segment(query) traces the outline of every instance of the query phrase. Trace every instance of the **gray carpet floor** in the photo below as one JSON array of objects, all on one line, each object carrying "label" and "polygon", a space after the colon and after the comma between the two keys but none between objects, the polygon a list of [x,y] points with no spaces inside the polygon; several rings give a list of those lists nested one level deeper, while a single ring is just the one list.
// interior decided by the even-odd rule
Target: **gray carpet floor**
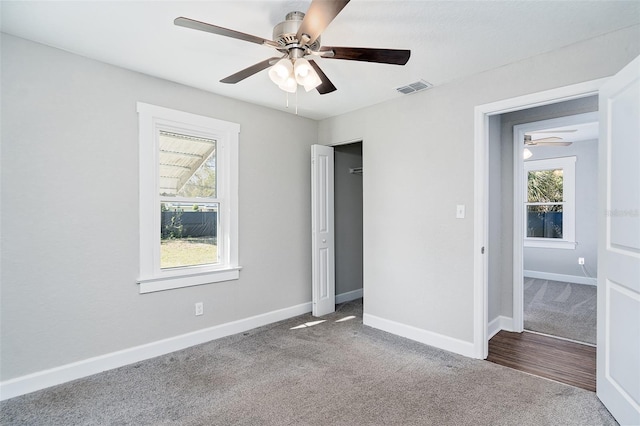
[{"label": "gray carpet floor", "polygon": [[596,345],[596,286],[587,285],[529,278],[524,278],[524,329],[570,339]]},{"label": "gray carpet floor", "polygon": [[468,359],[362,325],[362,300],[341,304],[335,313],[319,319],[305,315],[51,388],[5,401],[0,404],[2,425],[612,425],[616,422],[592,392],[536,377],[485,361]]}]

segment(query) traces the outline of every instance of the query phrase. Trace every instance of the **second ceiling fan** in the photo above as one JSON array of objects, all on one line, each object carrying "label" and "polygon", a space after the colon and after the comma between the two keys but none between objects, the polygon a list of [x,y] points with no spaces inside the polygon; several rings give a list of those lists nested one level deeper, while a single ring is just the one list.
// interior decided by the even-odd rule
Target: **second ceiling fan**
[{"label": "second ceiling fan", "polygon": [[315,89],[322,95],[333,92],[337,89],[313,59],[320,58],[361,61],[400,65],[406,64],[410,57],[410,50],[349,47],[321,46],[320,35],[332,21],[350,1],[313,0],[306,14],[297,11],[288,13],[284,21],[275,26],[273,32],[273,40],[266,39],[229,29],[183,17],[174,19],[175,25],[207,32],[258,44],[273,48],[283,55],[269,58],[220,80],[223,83],[235,84],[263,70],[270,68],[269,73],[270,79],[283,90],[294,94],[299,84],[309,91]]},{"label": "second ceiling fan", "polygon": [[573,130],[548,130],[531,132],[525,133],[524,137],[524,141],[525,145],[530,146],[568,146],[572,144],[572,142],[564,141],[563,138],[555,136],[549,137],[539,138],[533,139],[533,135],[548,133],[556,134],[561,133],[573,133],[577,131],[572,129]]}]

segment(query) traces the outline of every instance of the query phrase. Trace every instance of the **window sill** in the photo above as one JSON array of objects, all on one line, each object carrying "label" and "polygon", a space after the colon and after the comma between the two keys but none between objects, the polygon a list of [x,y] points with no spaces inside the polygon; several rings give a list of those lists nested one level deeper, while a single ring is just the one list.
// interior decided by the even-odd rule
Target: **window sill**
[{"label": "window sill", "polygon": [[239,272],[243,268],[239,267],[230,267],[222,269],[198,273],[184,274],[176,276],[158,277],[138,280],[140,294],[155,292],[187,287],[239,279]]},{"label": "window sill", "polygon": [[524,239],[524,247],[544,248],[563,249],[567,249],[574,250],[577,243],[575,242],[564,240],[538,239]]}]

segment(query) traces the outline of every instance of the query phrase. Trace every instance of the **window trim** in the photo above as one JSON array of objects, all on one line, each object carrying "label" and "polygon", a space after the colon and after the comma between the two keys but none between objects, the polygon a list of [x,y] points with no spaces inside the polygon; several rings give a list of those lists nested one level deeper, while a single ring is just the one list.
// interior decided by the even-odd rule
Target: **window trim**
[{"label": "window trim", "polygon": [[[238,250],[238,145],[240,128],[239,124],[149,104],[138,102],[137,107],[139,118],[139,213],[140,251],[138,284],[140,293],[146,293],[239,279]],[[218,240],[219,263],[166,269],[160,269],[160,222],[159,207],[160,203],[159,186],[159,141],[158,136],[161,129],[215,139],[218,145],[216,162],[217,198],[220,202],[219,217]]]},{"label": "window trim", "polygon": [[[523,179],[522,183],[523,191],[523,227],[524,247],[530,247],[566,249],[575,249],[576,245],[575,236],[575,164],[577,160],[577,156],[571,156],[567,157],[560,157],[528,161],[524,161],[523,170]],[[527,237],[527,214],[528,174],[530,171],[543,170],[554,170],[557,169],[563,169],[563,202],[554,204],[563,204],[563,239],[538,237]]]}]

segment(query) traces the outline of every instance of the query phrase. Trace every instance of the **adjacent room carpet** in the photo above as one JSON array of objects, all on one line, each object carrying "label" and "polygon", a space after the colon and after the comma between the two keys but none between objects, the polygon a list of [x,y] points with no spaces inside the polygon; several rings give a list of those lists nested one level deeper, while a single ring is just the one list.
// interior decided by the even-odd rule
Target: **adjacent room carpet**
[{"label": "adjacent room carpet", "polygon": [[596,345],[596,286],[553,281],[529,278],[524,278],[524,329]]},{"label": "adjacent room carpet", "polygon": [[615,425],[615,421],[592,392],[533,376],[489,362],[462,357],[362,325],[362,304],[360,300],[340,305],[337,312],[320,319],[305,315],[246,332],[2,402],[0,406],[2,425],[561,425]]}]

